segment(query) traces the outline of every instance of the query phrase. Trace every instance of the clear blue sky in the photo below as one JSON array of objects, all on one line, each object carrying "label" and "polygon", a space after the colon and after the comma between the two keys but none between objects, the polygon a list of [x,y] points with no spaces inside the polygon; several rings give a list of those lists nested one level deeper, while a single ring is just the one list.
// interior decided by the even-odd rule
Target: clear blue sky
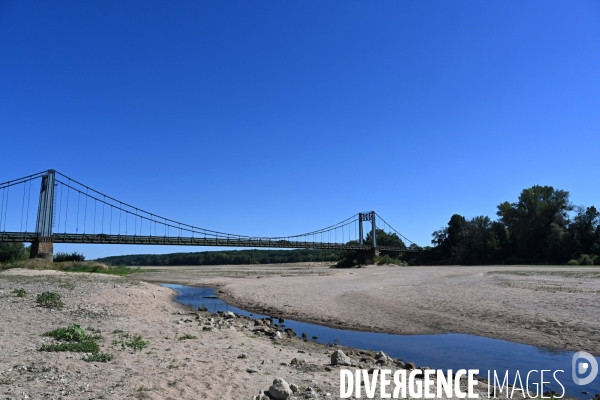
[{"label": "clear blue sky", "polygon": [[[568,190],[574,203],[600,206],[600,2],[594,1],[337,1],[329,2],[219,1],[0,1],[0,182],[52,167],[101,191],[155,213],[211,229],[244,234],[272,236],[299,233],[332,224],[360,211],[374,210],[413,241],[427,246],[433,231],[446,224],[452,214],[495,216],[496,204],[516,200],[521,190],[536,184]],[[114,254],[182,251],[178,248],[119,246],[56,246],[58,251],[82,250],[89,258]]]}]

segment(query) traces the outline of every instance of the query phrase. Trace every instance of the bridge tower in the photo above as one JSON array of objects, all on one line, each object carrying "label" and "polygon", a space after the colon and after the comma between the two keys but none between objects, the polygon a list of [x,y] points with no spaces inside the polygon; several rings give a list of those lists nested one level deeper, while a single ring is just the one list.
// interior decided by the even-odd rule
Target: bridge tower
[{"label": "bridge tower", "polygon": [[37,239],[31,244],[30,253],[30,258],[43,258],[49,261],[53,261],[53,249],[52,232],[54,216],[55,184],[55,170],[48,170],[47,174],[43,175],[42,177],[36,224]]},{"label": "bridge tower", "polygon": [[373,251],[373,256],[379,256],[379,250],[377,246],[376,233],[376,214],[373,210],[372,212],[359,213],[359,244],[364,245],[363,228],[363,221],[367,221],[371,222],[371,236],[372,242],[371,244],[373,248],[372,253]]}]

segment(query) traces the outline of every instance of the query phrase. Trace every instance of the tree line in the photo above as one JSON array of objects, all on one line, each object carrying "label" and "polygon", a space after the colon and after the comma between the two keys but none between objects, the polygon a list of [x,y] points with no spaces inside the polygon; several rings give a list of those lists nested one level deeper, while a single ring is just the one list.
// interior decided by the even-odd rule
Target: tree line
[{"label": "tree line", "polygon": [[183,253],[157,254],[145,254],[114,256],[101,258],[96,260],[112,265],[143,266],[141,265],[158,266],[195,265],[235,265],[258,264],[281,263],[308,262],[337,262],[340,258],[340,252],[329,250],[311,250],[307,249],[291,250],[260,250],[232,250]]},{"label": "tree line", "polygon": [[429,265],[438,264],[462,264],[466,265],[499,263],[512,264],[520,263],[531,264],[547,263],[558,264],[600,264],[600,212],[593,206],[576,206],[571,203],[568,191],[555,189],[550,186],[534,186],[522,191],[516,202],[504,202],[497,206],[497,219],[493,220],[486,216],[479,216],[468,218],[458,214],[453,214],[447,225],[432,233],[432,246],[426,247],[412,263]]}]

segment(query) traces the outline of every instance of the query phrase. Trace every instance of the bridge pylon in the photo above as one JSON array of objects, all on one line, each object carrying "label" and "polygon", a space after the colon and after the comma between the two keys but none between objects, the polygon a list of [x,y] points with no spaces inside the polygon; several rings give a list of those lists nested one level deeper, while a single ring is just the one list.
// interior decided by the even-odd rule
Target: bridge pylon
[{"label": "bridge pylon", "polygon": [[374,258],[375,257],[379,256],[379,248],[377,247],[376,230],[376,214],[373,210],[369,212],[361,213],[358,214],[359,228],[359,244],[362,245],[364,244],[363,228],[363,221],[371,222],[371,243],[372,247],[371,254]]},{"label": "bridge pylon", "polygon": [[53,261],[53,247],[52,232],[54,216],[55,188],[55,170],[49,170],[46,174],[42,176],[36,224],[36,228],[37,238],[31,243],[30,254],[30,258],[43,258],[49,261]]}]

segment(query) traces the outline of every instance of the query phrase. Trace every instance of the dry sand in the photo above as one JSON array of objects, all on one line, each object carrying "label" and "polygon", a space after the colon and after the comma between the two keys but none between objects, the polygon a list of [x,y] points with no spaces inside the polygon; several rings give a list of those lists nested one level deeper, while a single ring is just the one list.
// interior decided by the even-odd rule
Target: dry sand
[{"label": "dry sand", "polygon": [[472,334],[551,348],[578,351],[583,350],[600,357],[600,267],[487,266],[483,267],[380,267],[374,266],[359,269],[333,270],[317,263],[295,265],[199,267],[179,267],[136,275],[144,279],[196,285],[218,286],[222,292],[218,295],[234,305],[248,310],[331,326],[403,334],[421,334],[451,332]]},{"label": "dry sand", "polygon": [[[0,395],[6,399],[102,399],[146,398],[154,399],[248,399],[269,387],[275,377],[281,377],[299,386],[319,388],[321,398],[336,398],[339,391],[339,369],[327,367],[332,349],[296,339],[273,340],[251,332],[251,328],[203,330],[194,317],[199,314],[173,301],[174,291],[138,279],[219,286],[228,300],[243,307],[331,325],[404,333],[427,333],[445,331],[465,332],[535,344],[589,351],[598,354],[598,309],[600,270],[596,268],[564,268],[448,267],[416,268],[377,267],[339,271],[317,264],[302,265],[193,268],[173,268],[158,272],[144,272],[125,278],[94,274],[9,269],[0,275]],[[55,341],[40,334],[73,323],[102,330],[101,350],[115,354],[109,363],[84,362],[80,353],[51,353],[38,351],[41,345]],[[119,338],[116,329],[143,336],[151,345],[137,353],[112,343]],[[53,310],[37,306],[34,297],[45,291],[58,291],[66,304],[62,310]],[[287,365],[295,357],[305,358],[306,364],[300,367]],[[11,292],[21,287],[27,291],[27,297],[20,298]],[[184,334],[195,335],[198,339],[178,340]],[[237,358],[242,352],[248,355],[245,359]],[[248,367],[258,371],[249,374]]]},{"label": "dry sand", "polygon": [[[203,331],[189,310],[173,301],[174,291],[152,284],[125,278],[94,274],[23,270],[13,269],[0,274],[0,394],[3,399],[43,398],[54,399],[114,399],[137,398],[160,399],[247,399],[269,388],[276,375],[300,386],[320,388],[325,393],[339,384],[339,370],[324,371],[330,352],[326,348],[297,340],[277,343],[248,331],[228,330]],[[113,353],[116,357],[108,363],[84,362],[80,353],[51,353],[37,351],[42,344],[55,342],[53,338],[41,337],[42,333],[74,323],[101,330],[103,338],[100,342],[101,351]],[[138,353],[111,344],[119,335],[112,333],[117,329],[141,336],[151,344]],[[35,295],[47,291],[58,291],[66,305],[61,311],[36,306]],[[307,367],[301,368],[279,365],[299,356],[307,360]],[[11,292],[20,288],[26,289],[27,296],[21,299]],[[186,333],[198,339],[177,340]],[[248,354],[246,359],[236,358],[242,353]],[[247,368],[257,369],[256,373],[245,372]],[[299,346],[305,349],[303,354],[298,353]],[[186,318],[192,322],[178,323]],[[310,365],[319,372],[310,371]]]}]

